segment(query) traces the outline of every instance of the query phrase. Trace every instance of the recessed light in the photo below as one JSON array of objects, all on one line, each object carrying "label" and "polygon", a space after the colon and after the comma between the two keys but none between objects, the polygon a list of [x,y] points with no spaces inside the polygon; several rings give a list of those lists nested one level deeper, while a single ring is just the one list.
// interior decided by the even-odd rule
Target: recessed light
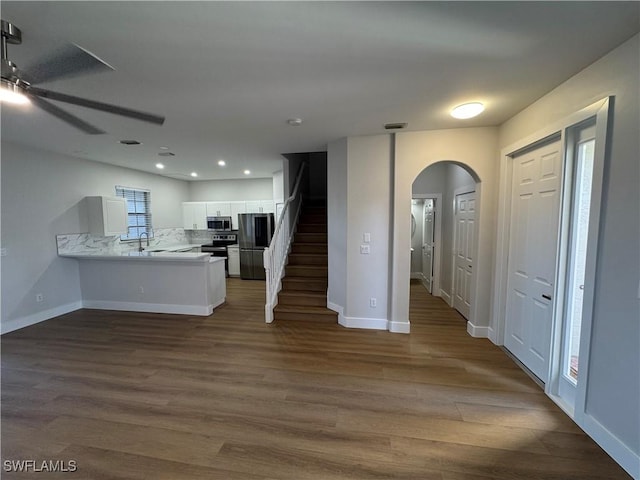
[{"label": "recessed light", "polygon": [[130,146],[135,145],[141,145],[141,142],[140,142],[136,140],[128,139],[124,139],[126,140],[120,140],[119,143],[121,144]]},{"label": "recessed light", "polygon": [[157,166],[155,167],[159,169],[163,169],[165,168],[164,164],[160,163],[158,163],[154,166]]},{"label": "recessed light", "polygon": [[191,177],[198,177],[198,176],[197,172],[191,172]]},{"label": "recessed light", "polygon": [[242,172],[246,175],[250,175],[251,173],[251,171],[247,169]]},{"label": "recessed light", "polygon": [[169,147],[167,146],[160,146],[159,149],[164,150],[169,150]]},{"label": "recessed light", "polygon": [[223,160],[220,160],[216,163],[220,166],[225,166],[226,164],[227,163]]},{"label": "recessed light", "polygon": [[483,112],[484,108],[483,104],[479,102],[473,102],[471,103],[463,104],[456,107],[451,111],[451,116],[458,119],[465,119],[472,118],[478,115]]},{"label": "recessed light", "polygon": [[287,123],[292,126],[299,126],[302,124],[303,120],[300,118],[291,118],[287,120]]}]

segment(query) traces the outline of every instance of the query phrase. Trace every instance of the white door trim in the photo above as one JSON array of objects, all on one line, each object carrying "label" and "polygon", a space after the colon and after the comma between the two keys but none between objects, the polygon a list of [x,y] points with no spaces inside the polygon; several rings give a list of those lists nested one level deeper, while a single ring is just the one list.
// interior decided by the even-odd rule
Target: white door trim
[{"label": "white door trim", "polygon": [[434,210],[436,218],[434,229],[435,246],[434,250],[432,286],[432,295],[440,297],[442,296],[440,284],[441,262],[441,222],[443,213],[442,198],[442,193],[428,193],[424,194],[413,194],[412,199],[435,199],[435,205]]}]

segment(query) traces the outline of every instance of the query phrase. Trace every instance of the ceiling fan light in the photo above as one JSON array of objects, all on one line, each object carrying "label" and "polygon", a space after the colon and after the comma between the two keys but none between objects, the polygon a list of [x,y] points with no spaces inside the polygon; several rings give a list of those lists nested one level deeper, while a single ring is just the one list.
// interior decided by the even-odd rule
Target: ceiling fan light
[{"label": "ceiling fan light", "polygon": [[29,99],[23,92],[22,88],[17,85],[13,83],[3,79],[0,88],[0,102],[4,102],[21,105],[27,104],[31,103]]},{"label": "ceiling fan light", "polygon": [[473,102],[460,105],[454,108],[451,112],[451,116],[458,119],[465,119],[472,118],[478,115],[484,111],[484,105],[479,102]]}]

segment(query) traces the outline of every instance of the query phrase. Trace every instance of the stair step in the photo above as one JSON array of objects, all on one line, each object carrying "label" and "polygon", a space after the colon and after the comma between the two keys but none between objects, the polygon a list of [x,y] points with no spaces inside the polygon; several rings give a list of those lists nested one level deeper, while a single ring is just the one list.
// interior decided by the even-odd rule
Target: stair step
[{"label": "stair step", "polygon": [[337,322],[337,313],[324,307],[277,305],[274,309],[274,318],[276,321],[281,320],[308,321],[322,321]]},{"label": "stair step", "polygon": [[307,253],[312,254],[322,254],[327,255],[328,249],[326,243],[292,243],[291,254]]},{"label": "stair step", "polygon": [[278,295],[278,305],[287,305],[310,306],[326,307],[327,299],[326,294],[322,292],[286,290],[282,290]]},{"label": "stair step", "polygon": [[327,244],[327,233],[314,233],[296,232],[294,239],[294,243],[322,243]]},{"label": "stair step", "polygon": [[291,253],[288,257],[288,265],[310,265],[327,266],[328,262],[327,258],[328,258],[327,254],[301,253]]},{"label": "stair step", "polygon": [[314,265],[292,265],[290,264],[285,267],[285,276],[302,277],[327,278],[328,274],[328,269],[326,265],[322,266]]},{"label": "stair step", "polygon": [[325,215],[315,214],[308,214],[304,213],[300,216],[299,223],[301,224],[305,224],[309,223],[314,224],[327,224],[327,219]]},{"label": "stair step", "polygon": [[282,279],[283,290],[288,292],[293,291],[318,292],[322,292],[326,295],[328,283],[326,278],[300,277],[293,277],[289,276]]},{"label": "stair step", "polygon": [[297,228],[297,232],[304,233],[327,233],[327,224],[320,224],[306,223],[304,224],[299,224]]}]

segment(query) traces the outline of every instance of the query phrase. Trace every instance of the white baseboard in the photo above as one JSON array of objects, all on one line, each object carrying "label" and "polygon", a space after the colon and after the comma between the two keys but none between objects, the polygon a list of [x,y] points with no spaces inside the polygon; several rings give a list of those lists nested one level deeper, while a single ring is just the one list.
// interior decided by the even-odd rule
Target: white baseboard
[{"label": "white baseboard", "polygon": [[591,438],[597,443],[625,470],[636,480],[640,479],[640,456],[634,452],[625,444],[601,424],[596,419],[586,413],[583,418],[583,425],[580,425]]},{"label": "white baseboard", "polygon": [[66,304],[23,317],[18,318],[5,322],[0,325],[1,330],[1,334],[7,333],[54,318],[83,308],[82,302],[71,302],[73,303]]},{"label": "white baseboard", "polygon": [[410,324],[407,320],[407,322],[398,322],[390,321],[389,324],[388,330],[393,333],[397,333],[408,334],[410,333]]},{"label": "white baseboard", "polygon": [[224,299],[215,304],[206,306],[194,305],[159,304],[131,302],[103,301],[85,300],[83,303],[84,308],[104,310],[126,311],[156,313],[177,314],[204,316],[208,316],[212,314],[214,308],[225,302]]},{"label": "white baseboard", "polygon": [[487,326],[477,326],[468,321],[467,324],[467,333],[471,336],[477,338],[490,338],[491,331],[491,327]]},{"label": "white baseboard", "polygon": [[339,323],[344,326],[348,328],[369,329],[382,330],[386,331],[388,328],[388,319],[381,319],[358,317],[348,317],[342,316],[343,322],[342,324],[339,316]]},{"label": "white baseboard", "polygon": [[448,305],[451,307],[452,307],[452,302],[451,295],[443,289],[440,289],[440,295],[447,304]]},{"label": "white baseboard", "polygon": [[338,315],[338,324],[345,326],[344,314],[344,310],[343,307],[328,300],[327,301],[327,308],[334,311],[339,314]]},{"label": "white baseboard", "polygon": [[414,279],[423,280],[423,276],[422,272],[411,272],[410,277],[412,279]]}]

